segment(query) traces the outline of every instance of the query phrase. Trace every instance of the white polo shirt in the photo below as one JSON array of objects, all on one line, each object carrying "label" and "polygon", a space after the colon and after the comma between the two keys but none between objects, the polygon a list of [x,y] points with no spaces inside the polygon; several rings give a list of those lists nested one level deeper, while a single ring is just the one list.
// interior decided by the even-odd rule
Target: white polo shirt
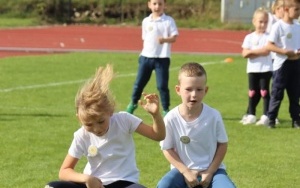
[{"label": "white polo shirt", "polygon": [[140,55],[150,58],[169,58],[171,55],[171,43],[167,43],[159,44],[158,39],[160,37],[166,38],[167,37],[178,35],[178,31],[175,22],[173,18],[164,14],[159,18],[155,20],[152,18],[152,14],[151,13],[148,17],[144,18],[143,22],[142,23],[142,33],[143,47],[142,51]]}]

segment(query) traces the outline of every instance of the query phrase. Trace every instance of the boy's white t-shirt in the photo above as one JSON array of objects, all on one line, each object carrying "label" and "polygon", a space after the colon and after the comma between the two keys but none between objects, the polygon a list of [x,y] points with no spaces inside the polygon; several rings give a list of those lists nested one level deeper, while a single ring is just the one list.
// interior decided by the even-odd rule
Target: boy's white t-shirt
[{"label": "boy's white t-shirt", "polygon": [[152,18],[152,14],[151,13],[148,17],[144,18],[143,22],[142,23],[142,33],[143,47],[142,51],[140,55],[150,58],[169,58],[171,55],[171,43],[167,43],[159,44],[158,39],[160,37],[166,38],[167,37],[178,35],[178,30],[176,26],[175,22],[173,18],[169,16],[164,14],[159,18],[155,20]]},{"label": "boy's white t-shirt", "polygon": [[[268,72],[272,71],[272,58],[270,53],[269,55],[263,56],[259,56],[255,58],[247,58],[247,70],[246,68],[247,73],[259,73]],[[268,41],[268,34],[266,33],[262,34],[258,34],[255,32],[251,32],[253,33],[248,34],[245,38],[242,45],[242,48],[254,50],[256,49],[260,49],[266,46]]]},{"label": "boy's white t-shirt", "polygon": [[[182,117],[179,112],[179,108],[178,106],[174,108],[166,115],[164,119],[166,127],[166,137],[160,144],[162,150],[174,149],[178,154],[180,158],[183,162],[189,169],[202,170],[206,170],[212,162],[216,152],[217,147],[217,143],[227,143],[228,139],[226,131],[223,122],[222,118],[219,112],[205,104],[203,104],[203,109],[201,115],[197,119],[192,122],[186,122]],[[187,136],[191,139],[189,143],[184,143],[179,139],[183,136]],[[225,165],[222,163],[219,168],[225,169]],[[170,168],[175,168],[172,164]]]},{"label": "boy's white t-shirt", "polygon": [[[69,155],[79,159],[83,156],[86,156],[88,160],[84,170],[84,174],[92,175],[98,178],[106,185],[119,180],[124,180],[137,183],[139,178],[139,172],[136,165],[135,156],[135,150],[134,141],[132,135],[133,133],[142,121],[142,120],[126,112],[120,112],[118,113],[114,113],[110,120],[110,123],[108,131],[105,135],[100,137],[88,132],[82,127],[74,133],[74,137],[71,145],[69,149]],[[88,148],[92,145],[97,147],[97,153],[94,157],[88,152]]]},{"label": "boy's white t-shirt", "polygon": [[[297,49],[300,49],[300,25],[298,24],[289,24],[283,21],[284,20],[279,20],[273,25],[272,30],[269,36],[269,41],[273,43],[278,47],[284,49],[292,50],[293,51]],[[279,69],[287,58],[289,58],[285,55],[276,53],[274,57],[273,70],[275,71]]]}]

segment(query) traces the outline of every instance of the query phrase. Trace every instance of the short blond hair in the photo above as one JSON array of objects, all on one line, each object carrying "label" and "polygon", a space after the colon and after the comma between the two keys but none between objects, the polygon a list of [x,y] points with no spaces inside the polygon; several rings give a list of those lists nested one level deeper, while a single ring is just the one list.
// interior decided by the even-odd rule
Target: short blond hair
[{"label": "short blond hair", "polygon": [[113,113],[115,108],[115,101],[109,88],[109,85],[114,76],[113,70],[112,66],[108,64],[106,67],[99,67],[96,71],[95,75],[87,81],[77,93],[75,100],[76,112],[79,119],[82,124],[87,124],[92,123],[98,120],[102,116],[106,113]]},{"label": "short blond hair", "polygon": [[204,68],[201,64],[194,62],[189,62],[182,65],[179,71],[178,78],[178,82],[180,85],[180,81],[181,75],[184,75],[188,77],[198,77],[205,76],[207,81],[207,76],[206,72]]}]

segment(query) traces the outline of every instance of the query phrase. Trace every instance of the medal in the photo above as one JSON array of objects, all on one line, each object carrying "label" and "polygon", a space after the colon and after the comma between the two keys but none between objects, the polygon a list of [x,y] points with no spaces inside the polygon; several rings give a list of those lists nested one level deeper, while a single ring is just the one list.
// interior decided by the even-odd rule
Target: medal
[{"label": "medal", "polygon": [[288,33],[287,36],[288,39],[292,38],[292,34],[290,33]]},{"label": "medal", "polygon": [[190,138],[187,136],[181,136],[180,139],[181,142],[185,144],[191,143],[190,142]]}]

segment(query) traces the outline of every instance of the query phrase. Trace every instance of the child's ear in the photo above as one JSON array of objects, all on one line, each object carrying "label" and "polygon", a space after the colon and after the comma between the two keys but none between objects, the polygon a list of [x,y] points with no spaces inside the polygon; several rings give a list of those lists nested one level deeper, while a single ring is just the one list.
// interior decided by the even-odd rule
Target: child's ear
[{"label": "child's ear", "polygon": [[175,88],[176,93],[179,95],[181,94],[179,94],[180,92],[180,86],[178,85],[176,85]]},{"label": "child's ear", "polygon": [[207,94],[209,87],[207,85],[205,89],[205,94]]}]

